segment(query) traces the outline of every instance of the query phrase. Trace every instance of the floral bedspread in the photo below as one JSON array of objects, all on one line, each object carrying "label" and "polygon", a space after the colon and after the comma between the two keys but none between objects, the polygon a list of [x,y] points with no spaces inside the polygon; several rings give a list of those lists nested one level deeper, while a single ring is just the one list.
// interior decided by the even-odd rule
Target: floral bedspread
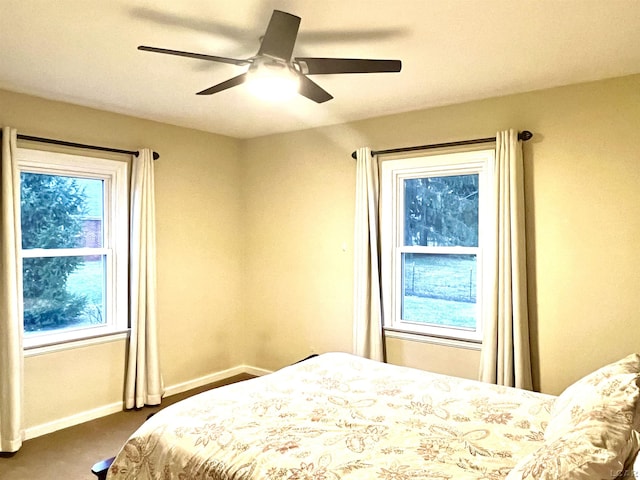
[{"label": "floral bedspread", "polygon": [[366,479],[399,480],[422,479],[503,479],[521,457],[535,450],[542,444],[544,431],[555,397],[385,364],[342,353],[327,353],[265,376],[205,392],[163,409],[139,428],[126,443],[110,468],[108,480],[232,480],[307,480]]}]

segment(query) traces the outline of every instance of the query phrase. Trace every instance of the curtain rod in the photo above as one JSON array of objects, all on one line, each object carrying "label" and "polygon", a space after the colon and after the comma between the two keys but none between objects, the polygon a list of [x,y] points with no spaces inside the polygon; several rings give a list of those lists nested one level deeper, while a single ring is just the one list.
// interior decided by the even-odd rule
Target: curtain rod
[{"label": "curtain rod", "polygon": [[[134,151],[91,145],[78,143],[46,138],[21,134],[17,134],[17,139],[57,145],[101,151],[133,155],[138,157],[138,152]],[[154,151],[153,154],[153,160],[159,160],[159,154]],[[0,137],[2,136],[2,132],[0,129]]]},{"label": "curtain rod", "polygon": [[[371,151],[371,155],[389,154],[414,151],[450,147],[496,142],[496,137],[488,137],[484,138],[467,140],[434,144],[399,148],[375,151]],[[527,141],[533,137],[533,133],[529,131],[525,130],[518,133],[518,140]],[[354,160],[358,157],[355,150],[351,155]]]}]

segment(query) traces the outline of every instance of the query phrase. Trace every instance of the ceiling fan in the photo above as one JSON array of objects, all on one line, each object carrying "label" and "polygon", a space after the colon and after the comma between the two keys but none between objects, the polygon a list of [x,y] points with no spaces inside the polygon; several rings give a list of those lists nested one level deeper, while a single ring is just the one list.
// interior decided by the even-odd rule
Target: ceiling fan
[{"label": "ceiling fan", "polygon": [[400,72],[401,68],[401,60],[385,60],[338,58],[292,57],[301,18],[279,10],[274,10],[256,56],[245,59],[238,59],[145,46],[138,46],[139,50],[180,56],[249,67],[244,73],[201,91],[196,95],[210,95],[247,82],[257,83],[266,81],[271,88],[283,82],[300,94],[318,103],[323,103],[334,97],[309,78],[308,75],[329,74]]}]

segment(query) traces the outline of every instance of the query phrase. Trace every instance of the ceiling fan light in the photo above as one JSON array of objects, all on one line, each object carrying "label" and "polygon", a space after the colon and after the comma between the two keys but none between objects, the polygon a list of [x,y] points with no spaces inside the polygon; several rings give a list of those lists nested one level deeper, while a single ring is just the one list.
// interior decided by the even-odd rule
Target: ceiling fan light
[{"label": "ceiling fan light", "polygon": [[298,93],[300,84],[297,73],[284,64],[263,62],[251,67],[247,75],[246,86],[252,94],[260,98],[272,101],[283,101],[291,98]]}]

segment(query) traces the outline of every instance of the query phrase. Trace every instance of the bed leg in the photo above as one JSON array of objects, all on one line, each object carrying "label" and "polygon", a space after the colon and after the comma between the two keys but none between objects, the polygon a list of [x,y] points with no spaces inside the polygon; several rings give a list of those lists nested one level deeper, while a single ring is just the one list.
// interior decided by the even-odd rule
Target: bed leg
[{"label": "bed leg", "polygon": [[111,458],[95,463],[91,469],[91,472],[97,476],[99,480],[106,480],[108,470],[116,457],[111,457]]}]

